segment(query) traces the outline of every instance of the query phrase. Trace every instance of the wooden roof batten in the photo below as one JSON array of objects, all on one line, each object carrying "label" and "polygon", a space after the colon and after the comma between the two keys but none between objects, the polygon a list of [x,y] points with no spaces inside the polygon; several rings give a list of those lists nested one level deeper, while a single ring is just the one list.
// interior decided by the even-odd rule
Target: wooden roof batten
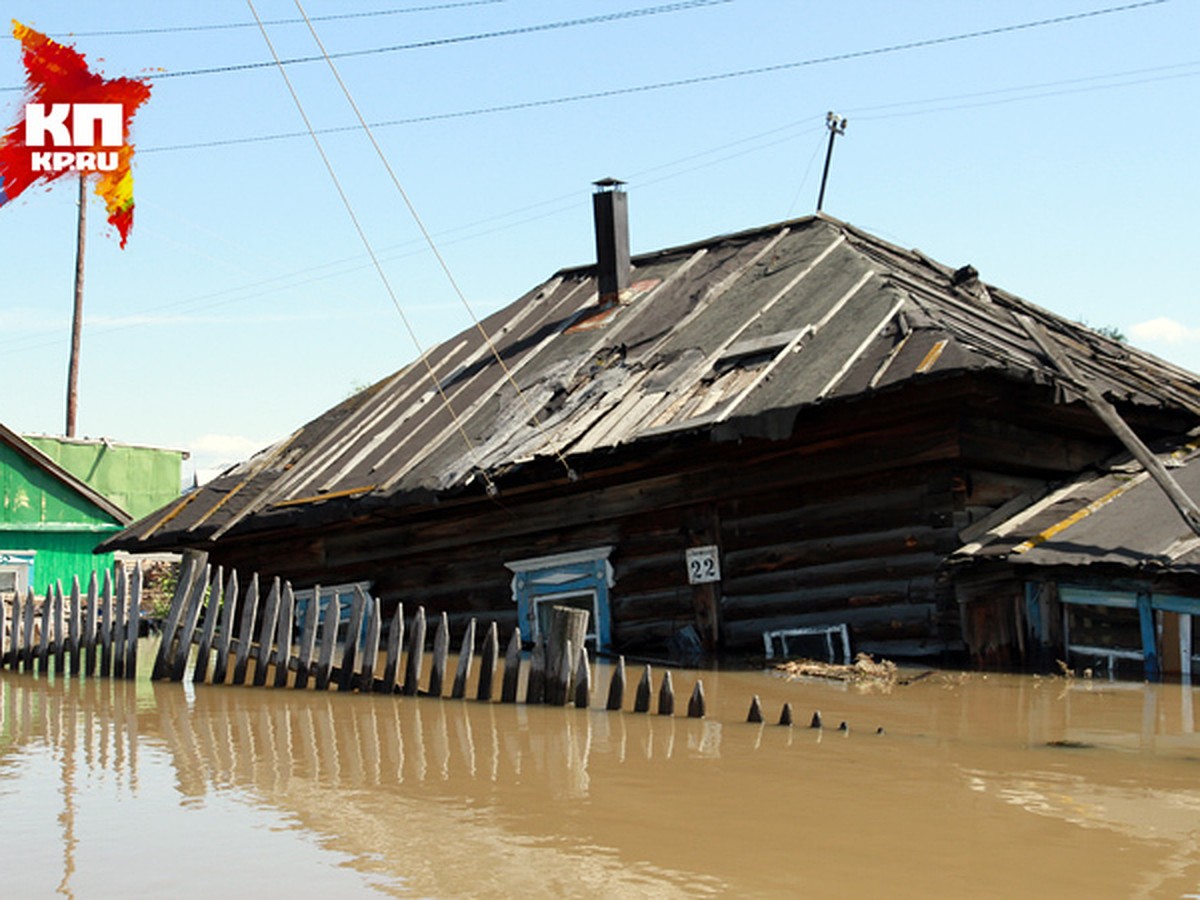
[{"label": "wooden roof batten", "polygon": [[[275,514],[294,517],[333,501],[375,510],[401,500],[484,494],[478,475],[503,479],[554,449],[585,477],[591,457],[646,440],[706,432],[713,438],[784,435],[803,409],[972,371],[1061,389],[1065,399],[1086,398],[1081,383],[1124,404],[1174,410],[1200,420],[1200,378],[1143,352],[1117,343],[978,280],[971,267],[952,268],[886,242],[823,213],[632,257],[628,288],[603,324],[581,331],[570,327],[597,304],[600,294],[595,265],[564,269],[488,319],[490,342],[469,330],[424,353],[469,434],[479,436],[482,473],[467,465],[451,442],[456,427],[437,403],[426,400],[428,379],[414,363],[298,429],[279,456],[250,462],[200,489],[200,495],[152,524],[137,524],[110,541],[115,547],[136,539],[162,546],[205,545]],[[1055,345],[1081,375],[1069,379],[1020,318],[1054,333]]]}]

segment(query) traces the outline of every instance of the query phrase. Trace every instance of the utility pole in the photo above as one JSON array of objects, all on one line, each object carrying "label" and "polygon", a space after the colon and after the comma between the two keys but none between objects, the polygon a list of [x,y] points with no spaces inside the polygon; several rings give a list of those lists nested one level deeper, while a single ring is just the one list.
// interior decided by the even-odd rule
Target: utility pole
[{"label": "utility pole", "polygon": [[77,251],[75,273],[74,306],[68,376],[66,407],[65,437],[74,437],[76,430],[79,364],[83,310],[84,270],[86,231],[87,176],[81,171],[79,175],[79,201],[77,239]]},{"label": "utility pole", "polygon": [[833,111],[828,111],[826,118],[826,124],[829,131],[829,140],[817,205],[817,213],[822,210],[824,198],[835,138],[839,135],[844,135],[847,124],[847,119],[834,113]]}]

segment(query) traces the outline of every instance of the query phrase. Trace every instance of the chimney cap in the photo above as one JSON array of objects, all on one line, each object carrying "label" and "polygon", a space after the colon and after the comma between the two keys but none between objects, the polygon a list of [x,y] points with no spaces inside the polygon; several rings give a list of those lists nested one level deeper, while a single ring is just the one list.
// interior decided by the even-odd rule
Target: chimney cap
[{"label": "chimney cap", "polygon": [[611,190],[615,190],[626,183],[610,176],[593,182],[594,186],[598,187],[598,192],[604,192],[606,189]]}]

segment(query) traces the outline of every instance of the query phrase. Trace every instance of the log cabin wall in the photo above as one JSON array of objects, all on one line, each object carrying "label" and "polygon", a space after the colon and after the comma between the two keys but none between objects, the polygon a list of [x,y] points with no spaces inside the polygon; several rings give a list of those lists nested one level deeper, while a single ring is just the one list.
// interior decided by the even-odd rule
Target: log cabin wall
[{"label": "log cabin wall", "polygon": [[[432,614],[446,610],[458,629],[472,616],[511,628],[517,619],[506,561],[611,545],[615,579],[611,601],[613,646],[620,651],[661,653],[673,634],[690,625],[724,651],[761,651],[763,631],[815,624],[846,623],[856,650],[901,657],[962,654],[966,647],[957,601],[942,562],[960,544],[959,531],[1024,491],[1112,452],[1112,441],[1084,428],[1064,429],[1043,401],[1039,418],[1018,398],[999,404],[991,393],[960,384],[878,396],[867,402],[831,405],[799,419],[793,439],[713,442],[702,436],[687,445],[677,439],[595,468],[576,484],[551,487],[535,478],[492,501],[476,499],[335,522],[320,528],[263,532],[218,546],[213,561],[236,567],[259,566],[266,560],[297,586],[369,579],[384,601],[424,605]],[[722,580],[707,596],[688,584],[683,558],[687,547],[715,543],[721,550]]]}]

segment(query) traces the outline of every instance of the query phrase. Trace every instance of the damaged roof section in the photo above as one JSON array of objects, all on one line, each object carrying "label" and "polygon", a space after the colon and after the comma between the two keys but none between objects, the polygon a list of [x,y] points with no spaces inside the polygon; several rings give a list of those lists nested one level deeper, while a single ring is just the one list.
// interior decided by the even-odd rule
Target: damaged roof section
[{"label": "damaged roof section", "polygon": [[615,305],[600,302],[595,266],[563,270],[509,306],[430,351],[401,371],[343,403],[171,507],[139,523],[111,543],[129,549],[202,544],[267,517],[341,497],[397,506],[487,488],[536,459],[562,460],[564,478],[575,468],[586,472],[588,456],[643,441],[687,433],[728,440],[744,436],[787,438],[802,409],[962,371],[992,371],[1013,379],[1056,385],[1064,400],[1073,396],[1013,314],[1026,313],[1050,332],[1082,374],[1114,402],[1200,412],[1200,390],[1193,375],[982,283],[973,269],[944,267],[916,251],[903,250],[829,217],[819,215],[632,258],[633,270]]},{"label": "damaged roof section", "polygon": [[[1000,523],[959,550],[952,558],[952,563],[1004,561],[1014,565],[1042,567],[1078,567],[1100,564],[1122,566],[1138,570],[1200,573],[1200,537],[1196,536],[1146,470],[1126,455],[1099,471],[1086,474],[1063,486]],[[1176,447],[1156,454],[1190,498],[1200,497],[1200,442],[1194,435]]]}]

